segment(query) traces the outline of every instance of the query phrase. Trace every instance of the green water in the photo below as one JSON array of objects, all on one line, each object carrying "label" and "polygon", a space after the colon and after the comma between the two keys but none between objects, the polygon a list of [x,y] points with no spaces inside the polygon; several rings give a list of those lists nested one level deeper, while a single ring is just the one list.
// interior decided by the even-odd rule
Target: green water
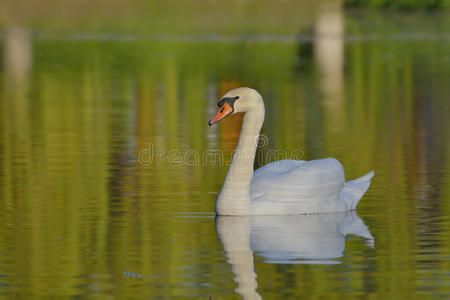
[{"label": "green water", "polygon": [[[357,211],[374,241],[352,234],[321,241],[322,248],[335,248],[334,241],[346,247],[333,256],[318,259],[297,255],[276,261],[267,258],[252,240],[250,244],[254,252],[244,257],[246,262],[255,262],[248,270],[256,274],[256,292],[264,298],[372,297],[376,299],[410,297],[450,297],[450,45],[448,21],[444,16],[417,15],[406,20],[392,16],[379,16],[373,19],[349,15],[346,19],[346,38],[332,42],[342,46],[342,55],[330,51],[329,60],[319,55],[318,44],[311,37],[271,36],[248,40],[246,35],[236,35],[223,39],[214,36],[148,37],[116,35],[99,36],[47,35],[27,37],[27,33],[19,33],[19,51],[7,51],[8,35],[1,40],[0,147],[0,297],[64,296],[168,298],[174,296],[239,298],[233,265],[227,258],[227,240],[217,234],[214,215],[214,202],[227,170],[227,164],[201,160],[202,155],[210,149],[222,151],[224,161],[229,160],[239,132],[239,119],[228,119],[211,128],[206,124],[215,111],[215,103],[228,89],[245,85],[258,89],[264,98],[267,112],[257,166],[275,160],[270,151],[281,150],[284,156],[301,153],[302,159],[334,157],[343,162],[348,180],[374,169],[376,174]],[[303,236],[305,227],[291,227],[291,237]],[[334,230],[337,225],[325,217],[317,222]],[[292,222],[311,225],[306,216],[300,216]],[[240,222],[225,223],[226,229]],[[169,157],[170,150],[176,151],[176,157]],[[309,233],[322,231],[313,226]]]}]

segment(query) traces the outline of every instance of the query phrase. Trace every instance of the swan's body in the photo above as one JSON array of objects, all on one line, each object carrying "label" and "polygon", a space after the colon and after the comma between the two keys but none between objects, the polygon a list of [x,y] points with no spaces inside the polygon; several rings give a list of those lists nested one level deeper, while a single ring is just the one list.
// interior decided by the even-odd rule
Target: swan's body
[{"label": "swan's body", "polygon": [[341,212],[355,209],[358,202],[369,186],[373,171],[356,181],[345,182],[344,167],[334,157],[312,161],[292,160],[282,160],[263,166],[255,171],[250,186],[252,206],[252,215],[280,215],[335,212]]},{"label": "swan's body", "polygon": [[255,90],[248,88],[238,88],[227,93],[218,104],[220,109],[216,116],[210,121],[210,125],[233,113],[243,112],[244,116],[238,143],[228,172],[221,191],[216,201],[215,209],[218,215],[286,215],[335,212],[341,212],[355,209],[358,202],[370,185],[370,180],[374,174],[373,171],[355,180],[346,182],[343,166],[335,159],[331,158],[310,161],[294,160],[283,160],[271,163],[254,171],[253,167],[259,134],[264,120],[264,105],[261,95]]}]

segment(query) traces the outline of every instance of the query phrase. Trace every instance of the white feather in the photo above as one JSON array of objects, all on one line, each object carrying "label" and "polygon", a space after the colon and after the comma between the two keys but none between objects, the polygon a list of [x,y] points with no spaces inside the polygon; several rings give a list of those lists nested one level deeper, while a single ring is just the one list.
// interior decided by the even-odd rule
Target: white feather
[{"label": "white feather", "polygon": [[374,174],[373,171],[357,179],[346,182],[344,169],[338,160],[331,158],[310,161],[296,160],[282,160],[268,164],[254,171],[253,167],[259,134],[264,120],[264,105],[261,95],[255,90],[248,88],[239,88],[229,92],[223,97],[240,97],[234,104],[234,112],[243,112],[244,116],[239,139],[231,164],[215,206],[217,215],[287,215],[338,212],[353,210],[370,185],[370,181]]}]

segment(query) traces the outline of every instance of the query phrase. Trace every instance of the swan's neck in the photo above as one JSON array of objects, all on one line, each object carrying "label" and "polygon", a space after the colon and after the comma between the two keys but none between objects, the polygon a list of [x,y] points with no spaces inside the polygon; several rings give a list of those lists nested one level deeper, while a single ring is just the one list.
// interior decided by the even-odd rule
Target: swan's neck
[{"label": "swan's neck", "polygon": [[220,193],[216,201],[216,213],[220,215],[250,215],[250,184],[252,179],[254,162],[260,130],[264,121],[264,107],[262,104],[259,109],[255,109],[244,114],[240,135],[236,148],[234,152],[231,164]]}]

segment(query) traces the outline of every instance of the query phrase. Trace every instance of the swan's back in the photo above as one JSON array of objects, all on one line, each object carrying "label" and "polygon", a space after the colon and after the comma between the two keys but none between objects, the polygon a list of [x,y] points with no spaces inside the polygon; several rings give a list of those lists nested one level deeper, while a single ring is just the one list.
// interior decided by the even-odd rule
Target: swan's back
[{"label": "swan's back", "polygon": [[348,210],[345,204],[340,199],[339,195],[345,184],[345,176],[343,167],[336,159],[330,158],[310,161],[284,160],[271,163],[260,168],[255,171],[252,179],[251,186],[252,210],[254,214],[262,215],[279,214],[301,214],[325,212],[335,212]]}]

